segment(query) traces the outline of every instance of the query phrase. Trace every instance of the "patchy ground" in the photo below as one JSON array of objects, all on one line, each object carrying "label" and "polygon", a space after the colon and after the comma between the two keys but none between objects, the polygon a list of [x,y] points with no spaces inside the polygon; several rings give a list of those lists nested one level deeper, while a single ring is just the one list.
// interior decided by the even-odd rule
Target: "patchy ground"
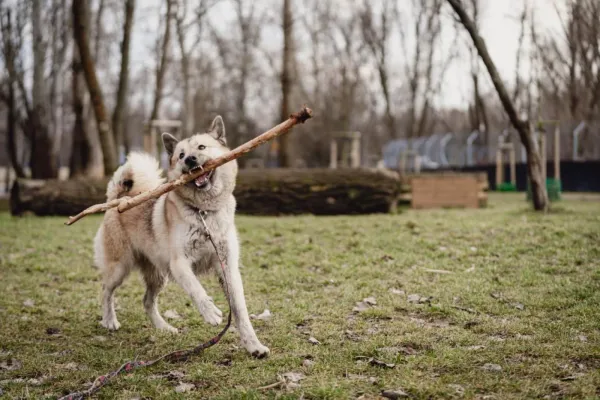
[{"label": "patchy ground", "polygon": [[[243,249],[243,273],[250,312],[258,315],[268,308],[273,316],[254,321],[260,339],[273,350],[270,359],[254,360],[238,347],[237,333],[228,334],[222,343],[195,359],[178,365],[163,364],[122,377],[99,392],[98,399],[254,398],[321,399],[377,398],[384,389],[410,398],[599,398],[600,386],[600,202],[580,199],[561,202],[549,216],[530,213],[521,195],[495,195],[486,210],[407,211],[394,216],[261,218],[238,217]],[[99,283],[97,271],[91,268],[92,239],[100,217],[87,218],[69,228],[62,225],[64,218],[15,218],[0,213],[0,389],[8,399],[50,397],[83,387],[90,380],[132,358],[147,359],[175,349],[190,347],[212,336],[218,330],[205,324],[180,289],[172,283],[161,297],[161,310],[171,315],[171,323],[185,331],[177,336],[160,333],[151,328],[142,307],[143,288],[136,274],[117,292],[118,315],[123,328],[115,334],[100,328]],[[226,311],[224,299],[213,278],[204,280],[219,306]]]}]

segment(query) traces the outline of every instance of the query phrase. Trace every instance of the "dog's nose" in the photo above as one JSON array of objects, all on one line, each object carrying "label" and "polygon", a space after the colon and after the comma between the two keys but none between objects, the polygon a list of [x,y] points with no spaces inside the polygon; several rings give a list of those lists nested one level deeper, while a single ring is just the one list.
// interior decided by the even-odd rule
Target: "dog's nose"
[{"label": "dog's nose", "polygon": [[184,161],[187,166],[191,168],[197,166],[197,158],[194,156],[189,156],[185,158],[185,161]]}]

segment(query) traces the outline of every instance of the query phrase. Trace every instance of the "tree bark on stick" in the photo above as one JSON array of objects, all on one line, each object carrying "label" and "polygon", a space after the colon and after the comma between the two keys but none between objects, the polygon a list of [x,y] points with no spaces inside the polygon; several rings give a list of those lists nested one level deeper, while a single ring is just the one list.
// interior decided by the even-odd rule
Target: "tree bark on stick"
[{"label": "tree bark on stick", "polygon": [[124,138],[123,119],[127,111],[127,93],[129,73],[129,59],[131,35],[135,5],[135,0],[126,0],[125,5],[125,17],[123,27],[123,37],[121,45],[121,61],[119,79],[115,107],[112,118],[112,126],[115,143],[117,147],[125,144]]},{"label": "tree bark on stick", "polygon": [[491,79],[498,94],[505,110],[513,126],[518,133],[521,141],[526,150],[527,158],[527,167],[532,193],[534,209],[540,211],[546,211],[548,207],[548,198],[542,173],[542,164],[539,150],[529,123],[520,119],[506,88],[502,81],[494,63],[491,58],[484,40],[480,35],[475,25],[466,12],[460,0],[447,0],[457,15],[462,24],[468,32],[478,52],[490,75]]},{"label": "tree bark on stick", "polygon": [[87,215],[108,210],[116,207],[120,213],[132,208],[152,198],[157,198],[166,193],[195,179],[203,174],[239,157],[249,152],[260,145],[278,137],[287,132],[296,125],[304,122],[312,117],[312,110],[304,106],[301,111],[292,115],[285,121],[275,127],[229,152],[217,158],[208,161],[200,168],[186,175],[183,175],[177,179],[161,185],[154,190],[142,193],[134,197],[125,197],[101,204],[95,205],[85,210],[76,216],[70,218],[66,224],[70,225]]},{"label": "tree bark on stick", "polygon": [[98,81],[93,60],[90,51],[88,41],[88,28],[83,1],[73,1],[72,9],[73,17],[73,26],[75,38],[81,59],[85,78],[95,114],[103,154],[104,168],[105,175],[111,174],[117,168],[118,164],[116,149],[114,139],[109,122],[103,98],[103,94]]}]

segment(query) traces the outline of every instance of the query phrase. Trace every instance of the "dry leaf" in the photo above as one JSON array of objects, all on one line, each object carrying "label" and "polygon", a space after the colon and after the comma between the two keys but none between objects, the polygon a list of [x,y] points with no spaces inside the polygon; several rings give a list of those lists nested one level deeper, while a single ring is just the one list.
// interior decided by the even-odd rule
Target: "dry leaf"
[{"label": "dry leaf", "polygon": [[309,359],[304,359],[302,363],[303,366],[309,368],[315,365],[315,362]]},{"label": "dry leaf", "polygon": [[177,386],[175,388],[175,392],[178,393],[185,393],[190,391],[195,388],[195,385],[194,384],[182,382]]},{"label": "dry leaf", "polygon": [[407,297],[407,301],[410,303],[417,303],[420,301],[421,297],[419,294],[412,294]]},{"label": "dry leaf", "polygon": [[456,384],[449,384],[448,386],[455,391],[457,395],[462,396],[464,395],[465,389],[462,385]]},{"label": "dry leaf", "polygon": [[251,313],[250,318],[254,319],[263,320],[269,320],[272,316],[271,312],[267,309],[265,309],[262,313],[258,315],[252,314]]},{"label": "dry leaf", "polygon": [[8,360],[0,362],[0,370],[6,370],[11,371],[20,369],[22,367],[22,363],[14,358],[13,358],[8,359]]},{"label": "dry leaf", "polygon": [[376,305],[377,303],[375,297],[370,297],[363,299],[363,303],[364,302],[370,305]]},{"label": "dry leaf", "polygon": [[395,368],[395,364],[391,363],[386,363],[380,360],[374,358],[370,358],[368,361],[370,365],[376,366],[384,368],[388,368],[392,369]]},{"label": "dry leaf", "polygon": [[303,379],[307,378],[306,377],[303,373],[299,372],[287,372],[282,375],[286,382],[291,383],[296,383]]},{"label": "dry leaf", "polygon": [[502,371],[502,367],[499,365],[498,364],[486,363],[482,368],[483,370],[493,372],[498,372]]},{"label": "dry leaf", "polygon": [[182,317],[174,310],[168,310],[163,313],[164,317],[168,319],[179,319]]},{"label": "dry leaf", "polygon": [[398,389],[394,390],[383,390],[381,393],[382,397],[393,400],[398,399],[406,398],[410,397],[410,395],[401,389]]},{"label": "dry leaf", "polygon": [[320,344],[320,340],[319,342],[316,338],[313,337],[310,337],[308,340],[311,344],[315,345],[319,345]]}]

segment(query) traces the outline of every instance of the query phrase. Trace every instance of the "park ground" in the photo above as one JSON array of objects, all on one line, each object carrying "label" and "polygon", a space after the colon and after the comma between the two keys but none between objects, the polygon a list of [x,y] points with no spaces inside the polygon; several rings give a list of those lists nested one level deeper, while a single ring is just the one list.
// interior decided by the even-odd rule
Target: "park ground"
[{"label": "park ground", "polygon": [[[295,217],[275,218],[237,217],[243,252],[243,274],[250,313],[259,315],[268,308],[271,318],[253,320],[259,337],[272,350],[269,359],[254,360],[239,346],[237,333],[228,333],[221,343],[193,359],[181,364],[162,364],[120,376],[95,397],[99,399],[261,398],[318,399],[378,398],[383,389],[416,399],[459,398],[475,399],[600,398],[600,201],[575,195],[555,205],[547,215],[530,212],[522,194],[491,195],[489,207],[481,210],[404,210],[398,214],[349,217]],[[63,226],[64,218],[13,218],[4,212],[0,216],[0,389],[7,398],[49,398],[85,387],[94,377],[107,372],[129,359],[150,359],[172,350],[188,348],[213,336],[219,329],[206,325],[178,286],[170,284],[160,298],[161,312],[169,311],[170,322],[184,332],[175,335],[158,332],[151,327],[142,309],[143,286],[135,273],[117,293],[118,315],[122,328],[113,334],[100,327],[100,280],[92,267],[92,239],[101,217],[89,217],[70,227]],[[205,278],[207,289],[224,312],[227,306],[214,278]]]}]

